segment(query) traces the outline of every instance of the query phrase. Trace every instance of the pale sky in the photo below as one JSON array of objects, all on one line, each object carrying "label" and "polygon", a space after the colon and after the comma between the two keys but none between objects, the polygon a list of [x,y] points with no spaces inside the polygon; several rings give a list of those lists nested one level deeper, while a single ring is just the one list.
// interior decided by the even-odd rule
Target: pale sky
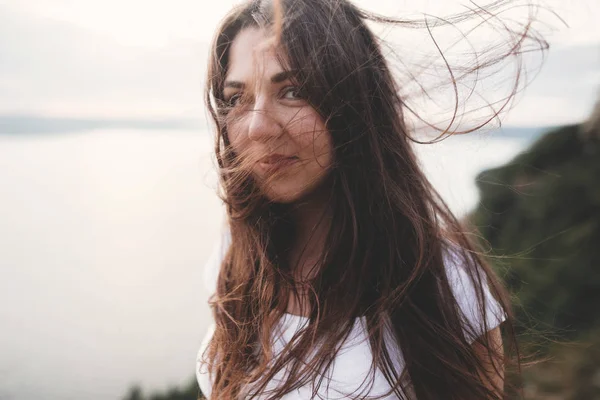
[{"label": "pale sky", "polygon": [[[131,117],[204,118],[202,89],[208,44],[219,21],[236,1],[173,0],[169,1],[128,0],[0,0],[0,114],[36,114],[65,117]],[[600,87],[600,5],[597,0],[554,0],[544,2],[565,20],[569,27],[547,12],[541,14],[542,21],[548,25],[538,25],[552,46],[541,72],[520,98],[518,103],[504,120],[512,125],[549,125],[581,121],[590,112]],[[398,0],[365,0],[355,2],[368,10],[396,16],[417,16],[420,11],[440,16],[463,9],[464,2],[445,0],[416,1]]]}]

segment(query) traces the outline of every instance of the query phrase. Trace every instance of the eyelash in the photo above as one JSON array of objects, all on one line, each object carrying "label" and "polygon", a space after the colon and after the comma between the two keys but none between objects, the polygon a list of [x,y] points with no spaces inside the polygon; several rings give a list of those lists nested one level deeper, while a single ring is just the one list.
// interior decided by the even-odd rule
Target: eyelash
[{"label": "eyelash", "polygon": [[293,90],[297,92],[296,99],[303,99],[300,88],[296,86],[287,86],[282,89],[281,93],[284,95],[288,93]]},{"label": "eyelash", "polygon": [[234,94],[233,94],[230,98],[226,100],[227,105],[230,107],[232,107],[236,105],[234,102],[235,99],[239,99],[241,96],[241,92],[239,92]]},{"label": "eyelash", "polygon": [[[280,98],[284,98],[285,94],[289,93],[290,91],[294,91],[297,93],[294,99],[293,100],[299,99],[303,98],[300,91],[300,88],[296,86],[285,86],[280,92]],[[237,104],[236,100],[240,99],[243,93],[239,92],[234,94],[228,99],[226,101],[229,107],[233,107],[237,105]]]}]

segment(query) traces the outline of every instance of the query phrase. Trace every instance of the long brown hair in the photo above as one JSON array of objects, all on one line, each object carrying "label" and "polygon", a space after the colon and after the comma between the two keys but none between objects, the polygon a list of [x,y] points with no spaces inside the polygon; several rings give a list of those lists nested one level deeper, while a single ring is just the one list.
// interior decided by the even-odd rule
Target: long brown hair
[{"label": "long brown hair", "polygon": [[[214,378],[212,397],[219,399],[235,399],[250,386],[253,393],[260,393],[279,371],[285,368],[290,375],[268,398],[275,399],[313,381],[315,397],[325,369],[331,366],[342,341],[349,335],[357,316],[366,320],[374,368],[380,368],[398,398],[408,398],[411,391],[419,400],[501,398],[501,388],[489,388],[493,371],[485,370],[485,361],[513,359],[499,352],[483,333],[488,332],[483,288],[487,285],[505,312],[506,354],[518,354],[513,329],[513,318],[507,295],[462,228],[421,171],[411,145],[414,139],[408,131],[404,113],[410,111],[383,55],[380,43],[366,24],[366,20],[396,24],[405,22],[368,13],[345,0],[280,0],[275,8],[269,1],[253,0],[235,9],[225,18],[215,37],[210,56],[206,101],[217,128],[216,151],[232,243],[221,265],[216,292],[211,301],[217,326],[208,349],[208,362]],[[331,223],[318,269],[309,286],[310,323],[299,331],[275,360],[272,353],[272,329],[285,312],[290,293],[298,296],[293,270],[284,257],[294,239],[294,227],[289,216],[290,206],[266,201],[249,175],[234,168],[237,161],[229,143],[226,123],[227,105],[223,93],[231,43],[240,31],[248,27],[271,28],[308,101],[322,117],[333,140],[334,164],[331,170],[330,218]],[[453,253],[474,284],[483,326],[474,326],[464,318],[453,295],[444,264],[449,251]],[[395,353],[388,350],[383,338],[390,332],[400,347],[405,366],[402,372],[394,368]],[[510,54],[519,54],[525,39],[533,37],[526,25],[515,41]],[[468,337],[476,337],[489,353],[489,360],[479,359]],[[466,14],[444,22],[460,21]],[[500,6],[496,1],[486,12]]]}]

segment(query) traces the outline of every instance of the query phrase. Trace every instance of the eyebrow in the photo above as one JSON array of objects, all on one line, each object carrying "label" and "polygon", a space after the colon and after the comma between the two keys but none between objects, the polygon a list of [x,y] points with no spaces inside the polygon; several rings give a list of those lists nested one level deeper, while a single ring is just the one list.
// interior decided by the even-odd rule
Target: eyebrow
[{"label": "eyebrow", "polygon": [[[286,71],[282,71],[273,75],[270,79],[271,83],[277,84],[285,81],[295,76],[296,76],[297,71],[288,70]],[[242,82],[238,81],[225,81],[224,88],[242,89],[246,85]]]}]

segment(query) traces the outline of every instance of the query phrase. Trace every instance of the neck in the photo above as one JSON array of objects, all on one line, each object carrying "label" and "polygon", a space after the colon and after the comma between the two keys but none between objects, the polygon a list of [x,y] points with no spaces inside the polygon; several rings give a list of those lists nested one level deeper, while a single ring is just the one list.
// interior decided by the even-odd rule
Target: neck
[{"label": "neck", "polygon": [[323,253],[325,240],[330,227],[331,219],[331,214],[329,204],[329,193],[325,191],[321,191],[318,193],[314,193],[310,198],[296,204],[291,214],[295,227],[295,238],[290,257],[291,265],[295,266],[298,278],[302,280],[308,278],[315,273],[314,267],[317,266]]}]

